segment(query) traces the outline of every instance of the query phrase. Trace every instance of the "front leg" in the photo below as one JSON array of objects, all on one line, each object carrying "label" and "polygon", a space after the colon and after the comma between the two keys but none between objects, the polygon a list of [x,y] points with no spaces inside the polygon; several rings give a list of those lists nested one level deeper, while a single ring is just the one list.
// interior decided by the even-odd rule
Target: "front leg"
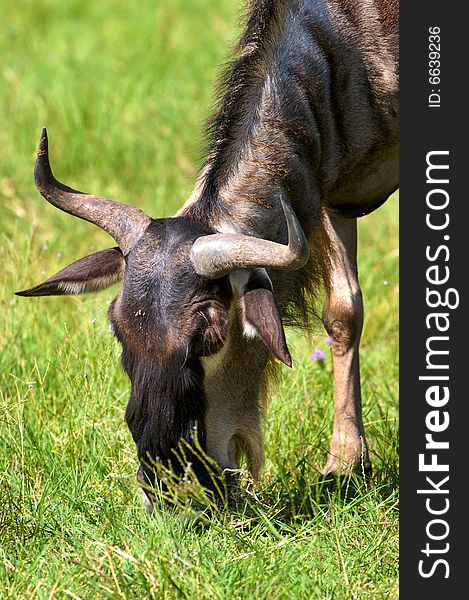
[{"label": "front leg", "polygon": [[358,280],[356,255],[357,251],[357,231],[356,220],[328,214],[326,218],[326,227],[330,239],[332,252],[329,277],[326,285],[327,295],[323,315],[324,325],[331,339],[334,368],[334,415],[333,432],[330,450],[324,474],[347,475],[354,471],[365,473],[371,471],[371,466],[362,418],[359,360],[359,346],[363,324],[363,302]]}]

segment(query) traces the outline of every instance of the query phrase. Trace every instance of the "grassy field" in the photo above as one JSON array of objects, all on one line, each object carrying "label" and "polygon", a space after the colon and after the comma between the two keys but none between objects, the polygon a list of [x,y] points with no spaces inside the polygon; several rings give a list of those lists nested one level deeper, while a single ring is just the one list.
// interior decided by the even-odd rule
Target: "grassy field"
[{"label": "grassy field", "polygon": [[332,367],[329,353],[322,364],[309,359],[315,348],[327,348],[320,326],[310,340],[289,332],[295,370],[284,369],[281,384],[271,390],[265,432],[267,462],[258,489],[237,510],[213,516],[204,525],[168,508],[151,519],[143,512],[135,481],[137,463],[133,441],[123,419],[130,386],[119,365],[120,350],[109,329],[105,311],[116,289],[85,297],[18,299],[13,292],[38,282],[79,257],[114,244],[103,232],[48,205],[35,190],[32,177],[35,151],[42,126],[48,126],[52,164],[58,177],[73,187],[137,204],[153,216],[171,216],[189,195],[199,163],[204,118],[208,115],[216,73],[238,33],[238,5],[228,0],[143,0],[139,2],[67,0],[0,0],[0,115],[0,552],[0,598],[252,598],[377,599],[398,597],[398,353],[398,199],[395,195],[382,209],[360,221],[359,263],[366,315],[361,355],[365,421],[375,473],[354,498],[318,493],[318,470],[324,464],[332,428]]}]

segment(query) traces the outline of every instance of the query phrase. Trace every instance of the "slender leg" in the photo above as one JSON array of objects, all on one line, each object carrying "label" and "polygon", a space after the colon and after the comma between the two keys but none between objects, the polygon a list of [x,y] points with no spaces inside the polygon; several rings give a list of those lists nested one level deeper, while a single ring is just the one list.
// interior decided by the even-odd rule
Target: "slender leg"
[{"label": "slender leg", "polygon": [[361,290],[359,286],[356,257],[357,249],[357,232],[356,219],[349,219],[329,214],[326,219],[327,230],[330,238],[332,251],[330,276],[327,285],[327,296],[323,314],[324,325],[331,339],[334,368],[334,415],[333,432],[330,450],[324,474],[346,475],[352,471],[369,472],[371,467],[362,419],[359,361],[359,346],[363,323],[363,307]]}]

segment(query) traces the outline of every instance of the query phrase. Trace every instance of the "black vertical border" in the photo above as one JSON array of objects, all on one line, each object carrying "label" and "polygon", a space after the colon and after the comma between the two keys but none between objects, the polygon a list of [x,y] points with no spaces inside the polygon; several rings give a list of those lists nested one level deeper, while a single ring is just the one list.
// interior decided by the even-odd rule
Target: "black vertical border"
[{"label": "black vertical border", "polygon": [[[465,180],[469,170],[468,124],[466,90],[469,70],[468,59],[469,28],[463,12],[464,4],[429,0],[425,2],[400,2],[400,95],[401,152],[400,211],[400,421],[401,515],[400,538],[400,599],[422,597],[426,600],[469,597],[467,578],[469,571],[468,525],[469,491],[467,450],[469,443],[468,415],[469,395],[469,328],[467,306],[469,267],[469,189]],[[426,416],[432,408],[426,403],[425,392],[430,383],[418,379],[425,374],[427,337],[432,334],[426,327],[425,318],[432,310],[426,305],[426,271],[430,264],[425,255],[426,247],[437,248],[442,243],[448,246],[450,254],[446,263],[443,250],[438,265],[450,267],[450,277],[446,287],[455,288],[459,294],[459,307],[448,310],[450,322],[448,348],[450,352],[440,361],[449,364],[449,382],[450,398],[444,409],[449,413],[449,429],[433,437],[449,441],[449,449],[438,452],[438,461],[449,464],[449,473],[423,473],[419,471],[419,454],[425,452]],[[426,154],[436,150],[449,150],[449,185],[443,186],[450,194],[448,230],[431,231],[426,224],[426,196],[431,187],[426,182]],[[434,541],[427,537],[426,526],[435,516],[429,515],[425,504],[428,497],[434,498],[433,508],[444,507],[448,497],[450,509],[440,517],[448,522],[449,534],[444,540]],[[429,27],[439,27],[441,40],[441,81],[438,86],[429,83]],[[432,488],[425,479],[430,476],[437,483],[449,474],[449,481],[440,487],[448,489],[448,494],[419,495],[416,490]],[[429,574],[438,558],[448,561],[449,570],[440,562],[431,577],[424,578],[419,573],[419,560],[425,560],[423,569]],[[432,89],[440,90],[441,106],[429,108],[428,97]],[[433,549],[443,549],[449,544],[448,551],[427,556],[422,552],[428,542]],[[437,535],[443,535],[445,527],[436,525],[430,530]]]}]

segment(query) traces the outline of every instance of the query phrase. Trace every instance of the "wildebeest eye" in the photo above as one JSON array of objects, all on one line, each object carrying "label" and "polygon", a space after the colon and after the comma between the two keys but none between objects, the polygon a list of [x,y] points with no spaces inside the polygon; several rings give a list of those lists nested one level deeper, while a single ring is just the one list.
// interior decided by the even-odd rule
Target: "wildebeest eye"
[{"label": "wildebeest eye", "polygon": [[199,305],[196,309],[195,316],[197,323],[197,330],[193,344],[194,350],[198,356],[208,356],[214,354],[219,351],[227,339],[228,331],[228,313],[225,307],[219,302],[209,302]]}]

